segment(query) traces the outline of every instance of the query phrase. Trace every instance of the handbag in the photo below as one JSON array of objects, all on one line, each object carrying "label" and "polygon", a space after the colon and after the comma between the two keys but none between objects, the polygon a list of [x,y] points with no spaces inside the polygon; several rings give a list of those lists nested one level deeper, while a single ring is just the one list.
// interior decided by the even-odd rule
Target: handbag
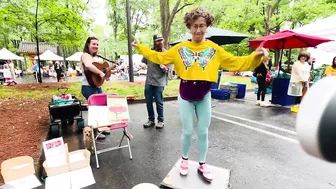
[{"label": "handbag", "polygon": [[266,83],[269,84],[271,83],[273,77],[272,73],[268,70],[267,69],[266,79]]}]

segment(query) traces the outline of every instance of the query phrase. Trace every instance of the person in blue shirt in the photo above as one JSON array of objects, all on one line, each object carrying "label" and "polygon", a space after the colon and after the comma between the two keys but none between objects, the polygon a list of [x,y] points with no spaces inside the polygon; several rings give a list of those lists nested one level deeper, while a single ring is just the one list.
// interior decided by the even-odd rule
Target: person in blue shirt
[{"label": "person in blue shirt", "polygon": [[37,77],[36,73],[38,72],[38,65],[34,59],[34,62],[33,65],[34,63],[33,68],[33,72],[35,80],[37,80],[37,79],[36,75]]},{"label": "person in blue shirt", "polygon": [[[33,72],[35,80],[39,79],[37,78],[39,73],[38,70],[39,68],[37,62],[36,64],[36,60],[34,60]],[[41,73],[41,75],[43,71],[42,67],[43,67],[41,63],[40,65]]]}]

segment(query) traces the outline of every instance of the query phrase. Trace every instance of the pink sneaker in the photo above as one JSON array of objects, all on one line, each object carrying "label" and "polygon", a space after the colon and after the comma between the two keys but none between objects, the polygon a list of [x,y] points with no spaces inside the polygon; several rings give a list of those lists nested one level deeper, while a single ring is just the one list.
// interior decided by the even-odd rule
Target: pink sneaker
[{"label": "pink sneaker", "polygon": [[180,173],[182,176],[186,176],[188,173],[188,160],[186,160],[182,159],[180,167]]},{"label": "pink sneaker", "polygon": [[203,177],[206,181],[211,182],[213,180],[213,176],[206,165],[207,164],[202,164],[204,165],[200,165],[198,169],[198,171],[201,175],[202,174]]}]

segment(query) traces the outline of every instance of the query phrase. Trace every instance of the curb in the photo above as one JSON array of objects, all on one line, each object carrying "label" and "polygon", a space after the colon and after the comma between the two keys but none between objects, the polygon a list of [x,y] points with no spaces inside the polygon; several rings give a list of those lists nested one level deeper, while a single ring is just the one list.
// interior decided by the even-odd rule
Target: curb
[{"label": "curb", "polygon": [[[140,98],[142,99],[137,99],[129,100],[129,99],[127,100],[128,104],[135,104],[144,103],[146,102],[145,98]],[[178,97],[176,96],[170,96],[168,97],[164,97],[164,101],[174,101],[178,99]],[[87,111],[88,110],[87,108],[88,104],[86,103],[82,103],[82,107],[81,105],[82,109],[81,110],[83,111]],[[254,89],[247,89],[246,92],[254,92]]]},{"label": "curb", "polygon": [[246,92],[254,92],[254,89],[247,89]]},{"label": "curb", "polygon": [[[145,98],[141,99],[128,100],[128,103],[131,104],[145,103],[147,101],[144,99]],[[176,96],[172,96],[170,97],[164,97],[164,99],[162,100],[167,101],[173,101],[178,99],[178,97]]]},{"label": "curb", "polygon": [[[135,104],[144,103],[147,101],[143,98],[141,99],[139,99],[127,100],[128,104]],[[176,96],[172,96],[170,97],[164,97],[164,101],[174,101],[178,99],[178,97]],[[88,104],[85,102],[86,103],[81,103],[81,111],[86,111],[88,110],[87,106],[88,108]]]},{"label": "curb", "polygon": [[[43,175],[44,170],[43,165],[42,165],[45,160],[45,157],[43,151],[43,147],[41,144],[40,155],[38,158],[36,163],[35,164],[35,173],[37,177],[41,182],[42,180],[42,186],[44,186],[44,181],[41,179]],[[48,129],[47,134],[43,141],[42,142],[49,140],[50,136],[50,129]]]}]

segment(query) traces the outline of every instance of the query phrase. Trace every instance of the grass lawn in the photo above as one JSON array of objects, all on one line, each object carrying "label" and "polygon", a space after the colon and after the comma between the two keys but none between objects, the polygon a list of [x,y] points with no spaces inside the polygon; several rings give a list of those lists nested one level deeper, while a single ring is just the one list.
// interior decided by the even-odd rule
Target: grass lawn
[{"label": "grass lawn", "polygon": [[[42,99],[46,97],[50,98],[55,95],[60,93],[56,90],[60,87],[67,87],[68,89],[67,94],[73,94],[82,100],[84,100],[81,94],[81,82],[73,82],[69,83],[48,83],[36,84],[38,83],[21,84],[14,86],[10,87],[4,86],[0,86],[0,98],[29,98]],[[103,86],[103,91],[106,93],[110,93],[115,92],[121,95],[134,95],[136,99],[144,98],[144,82],[136,82],[132,83],[124,81],[110,82],[105,82]],[[253,85],[250,81],[250,77],[231,76],[223,75],[221,79],[221,83],[232,82],[236,83],[247,84],[247,89],[252,89]],[[179,84],[179,80],[171,80],[164,91],[164,96],[176,96],[178,93]]]},{"label": "grass lawn", "polygon": [[254,89],[254,85],[255,84],[251,83],[251,79],[250,77],[236,76],[222,75],[221,82],[221,84],[229,82],[237,83],[241,84],[245,84],[247,85],[246,88],[249,89]]},{"label": "grass lawn", "polygon": [[[81,100],[83,101],[85,100],[81,93],[81,82],[73,82],[69,83],[44,83],[40,84],[36,83],[23,84],[19,84],[15,86],[4,86],[0,85],[0,99],[6,98],[17,99],[26,98],[39,99],[50,98],[54,95],[59,94],[58,89],[60,87],[64,87],[68,88],[67,94],[73,94]],[[115,92],[121,95],[127,96],[130,95],[134,95],[136,99],[144,98],[144,82],[136,82],[132,83],[124,81],[120,81],[116,82],[105,82],[102,88],[105,93],[110,93]],[[173,80],[175,81],[170,81],[168,86],[164,89],[164,96],[176,96],[178,92],[179,80]]]}]

